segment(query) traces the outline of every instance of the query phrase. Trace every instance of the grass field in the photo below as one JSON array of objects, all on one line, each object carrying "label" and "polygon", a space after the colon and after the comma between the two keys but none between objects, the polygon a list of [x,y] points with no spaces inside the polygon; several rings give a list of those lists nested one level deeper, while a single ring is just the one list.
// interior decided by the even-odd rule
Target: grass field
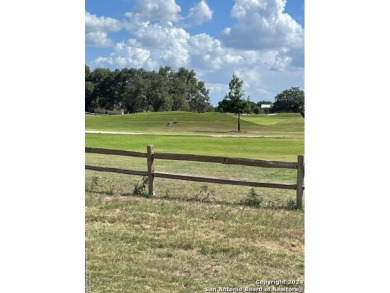
[{"label": "grass field", "polygon": [[[130,115],[86,115],[85,127],[87,130],[117,131],[165,134],[205,135],[209,134],[214,135],[229,135],[234,134],[238,136],[252,135],[282,137],[294,137],[303,138],[304,125],[303,120],[300,114],[279,114],[274,116],[258,115],[242,115],[241,127],[242,133],[238,134],[233,131],[237,131],[237,117],[230,115],[212,112],[202,114],[187,112],[161,112],[157,113],[142,113]],[[177,125],[173,127],[166,127],[166,122],[174,120],[178,121]]]},{"label": "grass field", "polygon": [[[88,258],[87,269],[91,282],[91,292],[205,292],[205,287],[257,287],[255,280],[304,279],[304,211],[286,209],[287,203],[296,196],[294,191],[260,188],[253,189],[263,200],[260,208],[249,207],[242,203],[249,193],[250,187],[209,184],[156,178],[156,196],[151,198],[141,195],[134,195],[134,186],[142,186],[141,177],[91,171],[86,171],[86,247]],[[215,113],[196,114],[190,113],[166,112],[111,116],[86,115],[86,130],[129,131],[148,133],[143,135],[86,134],[86,146],[145,151],[148,144],[153,144],[156,151],[237,156],[278,160],[296,161],[296,155],[304,153],[303,132],[304,124],[301,116],[288,114],[272,116],[244,116],[242,124],[243,134],[232,133],[239,136],[253,133],[263,137],[211,137],[206,135],[229,133],[236,127],[236,117]],[[295,170],[273,169],[179,161],[156,160],[156,170],[161,171],[266,181],[295,182]],[[86,164],[108,166],[140,170],[146,170],[146,159],[86,154]],[[165,129],[165,122],[176,119],[179,123],[176,128]]]}]

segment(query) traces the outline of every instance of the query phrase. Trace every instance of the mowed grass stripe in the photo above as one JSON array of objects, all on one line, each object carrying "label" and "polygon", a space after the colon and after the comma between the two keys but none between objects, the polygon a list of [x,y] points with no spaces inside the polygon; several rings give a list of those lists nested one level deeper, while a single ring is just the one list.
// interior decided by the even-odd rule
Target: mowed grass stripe
[{"label": "mowed grass stripe", "polygon": [[278,138],[249,138],[213,137],[191,136],[139,135],[123,135],[101,134],[85,134],[85,145],[89,147],[94,147],[140,151],[146,152],[146,145],[154,145],[154,152],[167,152],[193,154],[222,155],[234,157],[241,157],[263,159],[268,159],[292,161],[296,161],[298,154],[304,154],[304,148],[303,139],[293,138],[288,139]]}]

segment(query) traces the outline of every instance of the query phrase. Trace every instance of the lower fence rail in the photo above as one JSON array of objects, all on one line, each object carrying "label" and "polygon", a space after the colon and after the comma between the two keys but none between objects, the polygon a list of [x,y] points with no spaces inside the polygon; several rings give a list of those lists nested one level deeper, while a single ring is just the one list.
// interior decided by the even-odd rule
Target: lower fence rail
[{"label": "lower fence rail", "polygon": [[88,170],[100,171],[105,172],[110,172],[124,174],[131,175],[148,176],[148,172],[146,171],[131,170],[118,168],[102,167],[99,166],[85,165],[85,169]]},{"label": "lower fence rail", "polygon": [[263,182],[255,181],[241,180],[229,179],[225,179],[213,177],[201,176],[197,176],[182,174],[169,173],[161,172],[156,172],[153,174],[155,178],[156,177],[172,179],[201,182],[212,183],[222,184],[235,185],[239,185],[257,187],[273,188],[282,189],[291,189],[296,190],[296,184],[280,183]]}]

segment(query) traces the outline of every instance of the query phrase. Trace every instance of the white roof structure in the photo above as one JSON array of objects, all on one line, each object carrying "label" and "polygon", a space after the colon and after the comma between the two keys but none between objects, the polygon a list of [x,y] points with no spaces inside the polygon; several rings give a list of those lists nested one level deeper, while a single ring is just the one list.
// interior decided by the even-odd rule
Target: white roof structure
[{"label": "white roof structure", "polygon": [[273,106],[270,104],[261,104],[261,108],[263,109],[264,108],[270,108]]}]

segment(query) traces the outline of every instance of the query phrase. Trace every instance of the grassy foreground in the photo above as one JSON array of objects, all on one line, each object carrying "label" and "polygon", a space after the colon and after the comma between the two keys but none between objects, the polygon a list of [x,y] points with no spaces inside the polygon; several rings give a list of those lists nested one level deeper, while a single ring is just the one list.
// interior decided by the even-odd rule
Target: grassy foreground
[{"label": "grassy foreground", "polygon": [[92,292],[205,292],[205,287],[260,287],[254,284],[256,280],[303,279],[304,265],[304,223],[302,211],[256,209],[230,205],[211,204],[162,199],[105,197],[92,193],[87,193],[86,202],[86,244],[88,255],[88,271],[90,275]]},{"label": "grassy foreground", "polygon": [[[86,171],[86,234],[87,268],[92,292],[202,292],[211,287],[257,287],[255,280],[304,280],[304,212],[285,208],[288,200],[295,197],[295,191],[259,188],[253,190],[263,198],[261,209],[242,205],[249,191],[249,187],[209,184],[156,178],[157,194],[152,198],[134,194],[134,188],[141,185],[141,177],[90,171]],[[106,116],[86,116],[86,128],[114,131],[140,131],[148,134],[134,135],[86,134],[86,146],[145,151],[148,144],[153,144],[156,151],[237,156],[278,160],[296,161],[296,154],[304,154],[303,135],[303,119],[296,115],[262,116],[245,116],[243,123],[245,131],[261,134],[267,133],[272,137],[214,137],[198,136],[205,133],[216,134],[223,131],[220,126],[235,128],[235,117],[216,113],[195,114],[189,113],[168,112],[130,115]],[[156,160],[156,169],[160,171],[277,182],[295,182],[295,170],[279,169],[269,169],[239,166],[177,161]],[[86,164],[142,170],[146,170],[146,159],[86,154]],[[179,120],[179,127],[165,130],[164,120]],[[208,126],[198,133],[197,123]]]}]

